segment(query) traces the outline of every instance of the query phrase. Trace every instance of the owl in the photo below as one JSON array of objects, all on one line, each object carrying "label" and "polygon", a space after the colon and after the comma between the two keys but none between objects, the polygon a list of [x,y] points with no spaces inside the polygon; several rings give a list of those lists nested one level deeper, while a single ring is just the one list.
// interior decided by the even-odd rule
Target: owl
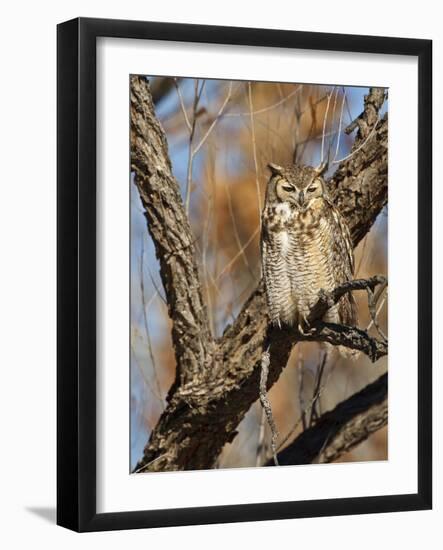
[{"label": "owl", "polygon": [[[294,165],[287,167],[269,164],[271,175],[267,188],[262,220],[261,248],[263,273],[270,319],[272,324],[294,326],[303,333],[308,329],[307,318],[313,305],[317,302],[320,290],[330,291],[346,281],[353,279],[354,269],[353,247],[346,222],[329,197],[326,185],[322,176],[325,166],[316,169],[309,166]],[[349,325],[356,325],[356,305],[352,294],[346,293],[338,303],[327,311],[323,321]]]}]

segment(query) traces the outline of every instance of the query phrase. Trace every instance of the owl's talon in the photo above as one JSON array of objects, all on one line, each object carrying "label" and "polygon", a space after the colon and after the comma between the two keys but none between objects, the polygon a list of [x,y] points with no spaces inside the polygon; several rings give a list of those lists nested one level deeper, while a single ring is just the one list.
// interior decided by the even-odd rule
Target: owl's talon
[{"label": "owl's talon", "polygon": [[302,317],[301,322],[298,323],[298,330],[300,334],[304,336],[308,336],[312,334],[314,332],[314,328],[310,326],[308,322],[306,317]]}]

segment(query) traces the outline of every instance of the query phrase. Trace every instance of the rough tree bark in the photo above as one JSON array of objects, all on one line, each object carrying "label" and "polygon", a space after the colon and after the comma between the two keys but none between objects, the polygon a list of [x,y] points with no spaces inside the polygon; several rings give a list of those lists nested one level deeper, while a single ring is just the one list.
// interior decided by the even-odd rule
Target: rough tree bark
[{"label": "rough tree bark", "polygon": [[[245,304],[233,325],[227,328],[222,338],[215,340],[210,331],[196,263],[194,241],[179,192],[179,187],[172,174],[165,135],[156,117],[148,82],[143,77],[133,76],[131,80],[131,165],[159,260],[172,324],[172,336],[177,366],[176,379],[168,394],[168,404],[151,435],[135,471],[151,471],[207,469],[213,466],[224,445],[235,437],[238,425],[252,404],[258,399],[261,355],[269,345],[270,359],[268,389],[275,383],[286,364],[293,345],[302,339],[330,342],[335,345],[345,345],[361,351],[374,360],[387,353],[387,345],[370,337],[360,329],[316,322],[310,335],[296,335],[291,331],[269,329],[263,283],[261,282]],[[387,201],[387,115],[380,119],[378,113],[384,100],[384,90],[373,88],[367,96],[362,114],[355,121],[357,132],[352,155],[341,163],[329,184],[334,200],[347,219],[355,247],[369,230]]]}]

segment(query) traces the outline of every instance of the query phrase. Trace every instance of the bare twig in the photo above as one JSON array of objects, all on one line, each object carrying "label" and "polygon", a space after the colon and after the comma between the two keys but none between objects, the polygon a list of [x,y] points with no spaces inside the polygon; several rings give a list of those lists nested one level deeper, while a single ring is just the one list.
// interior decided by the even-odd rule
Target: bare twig
[{"label": "bare twig", "polygon": [[326,363],[327,356],[327,352],[324,352],[320,363],[317,369],[316,378],[314,386],[312,401],[311,413],[310,417],[309,426],[312,426],[314,418],[314,416],[318,416],[316,413],[316,406],[320,399],[320,390],[322,378]]},{"label": "bare twig", "polygon": [[202,92],[204,87],[205,82],[204,80],[199,92],[198,89],[198,78],[195,85],[195,95],[193,107],[193,118],[190,130],[187,177],[185,204],[186,213],[189,214],[190,196],[192,183],[193,165],[194,158],[207,140],[218,121],[222,116],[224,110],[231,97],[232,89],[232,81],[229,83],[228,92],[216,116],[210,125],[206,132],[198,143],[194,149],[193,140],[195,133],[197,117],[198,107]]},{"label": "bare twig", "polygon": [[335,87],[335,93],[333,107],[331,117],[331,122],[330,126],[332,130],[330,133],[330,136],[328,142],[328,151],[327,158],[330,159],[331,155],[331,151],[334,140],[337,136],[337,131],[334,131],[334,124],[336,108],[339,91],[339,87]]},{"label": "bare twig", "polygon": [[260,387],[259,394],[261,403],[266,415],[267,420],[271,430],[271,447],[275,465],[278,466],[278,461],[276,453],[276,444],[278,437],[278,432],[273,418],[272,409],[267,394],[267,384],[269,371],[270,359],[269,349],[263,352],[261,362]]},{"label": "bare twig", "polygon": [[214,321],[212,313],[211,293],[209,287],[208,280],[208,276],[209,272],[207,266],[207,253],[208,249],[209,229],[211,217],[212,201],[212,196],[209,196],[207,204],[207,214],[203,232],[202,253],[202,271],[204,275],[205,279],[206,295],[208,310],[208,318],[211,329],[213,335],[214,333]]},{"label": "bare twig", "polygon": [[335,161],[338,155],[340,145],[340,141],[342,124],[344,107],[346,99],[346,91],[344,87],[343,88],[343,95],[341,109],[340,111],[339,124],[337,135],[337,139],[335,155],[333,160]]},{"label": "bare twig", "polygon": [[166,457],[168,453],[165,453],[155,458],[149,462],[141,465],[141,466],[133,470],[133,472],[131,472],[135,474],[143,472],[148,472],[149,470],[149,466],[157,462],[161,459]]},{"label": "bare twig", "polygon": [[[164,405],[166,404],[162,397],[162,392],[159,379],[155,358],[153,352],[152,344],[147,316],[147,311],[149,306],[146,303],[145,295],[144,276],[144,272],[143,268],[144,264],[144,240],[142,239],[141,249],[140,256],[140,287],[142,304],[144,325],[145,329],[148,351],[150,357],[153,370],[154,374],[155,385],[157,390],[157,393]],[[153,302],[151,298],[149,305]]]},{"label": "bare twig", "polygon": [[300,100],[300,95],[298,95],[295,104],[294,109],[294,113],[295,129],[293,133],[293,148],[292,161],[295,165],[297,163],[298,151],[299,144],[300,138],[300,127],[302,115]]},{"label": "bare twig", "polygon": [[378,301],[385,290],[387,286],[387,281],[379,287],[376,293],[372,288],[368,287],[367,289],[368,297],[368,306],[371,317],[371,321],[384,341],[387,342],[387,338],[380,327],[377,320],[377,312],[376,310]]},{"label": "bare twig", "polygon": [[[380,313],[386,301],[387,297],[387,290],[385,290],[382,300],[381,300],[379,305],[375,314],[375,317],[378,318],[378,316]],[[366,331],[369,331],[372,327],[374,324],[374,322],[372,318],[366,329]]]},{"label": "bare twig", "polygon": [[[256,115],[264,113],[276,108],[280,106],[285,103],[302,89],[304,85],[300,85],[287,95],[277,102],[273,104],[263,108],[253,111],[252,110],[252,115]],[[251,117],[251,110],[247,112],[235,113],[227,113],[223,116],[228,117]]]},{"label": "bare twig", "polygon": [[154,277],[151,271],[147,265],[148,272],[152,286],[154,287],[155,292],[160,299],[163,304],[167,307],[167,301],[166,299],[161,292],[160,288],[156,282]]},{"label": "bare twig", "polygon": [[250,274],[254,280],[254,274],[252,271],[245,253],[245,247],[242,245],[238,231],[237,225],[233,211],[231,195],[229,190],[229,186],[225,181],[224,183],[225,191],[227,196],[228,208],[235,239],[238,248],[238,252],[240,253],[244,263]]},{"label": "bare twig", "polygon": [[208,138],[215,126],[222,116],[225,108],[231,97],[232,91],[232,82],[233,81],[229,82],[228,91],[226,96],[216,116],[206,132],[199,142],[196,146],[193,152],[193,156],[195,156],[204,144]]},{"label": "bare twig", "polygon": [[254,239],[258,234],[261,228],[257,228],[249,238],[243,245],[239,251],[228,263],[222,270],[218,275],[215,280],[216,282],[220,280],[220,279],[230,268],[244,252],[245,249],[251,244]]},{"label": "bare twig", "polygon": [[326,124],[328,116],[331,98],[334,92],[335,88],[334,86],[332,90],[328,95],[327,102],[327,104],[324,117],[323,124],[322,136],[320,162],[322,163],[324,159],[324,144],[325,140]]},{"label": "bare twig", "polygon": [[346,95],[345,104],[349,121],[349,123],[352,123],[354,120],[354,118],[351,113],[348,97]]},{"label": "bare twig", "polygon": [[151,383],[146,374],[143,367],[137,357],[137,355],[133,344],[131,340],[131,350],[134,360],[138,367],[142,377],[144,383],[149,389],[156,399],[163,405],[164,405],[164,401],[161,396],[162,395],[157,394],[156,390]]},{"label": "bare twig", "polygon": [[265,427],[266,414],[265,409],[261,407],[259,427],[259,432],[258,437],[256,457],[256,467],[260,466],[262,462],[262,457],[264,449],[264,445]]},{"label": "bare twig", "polygon": [[308,143],[312,140],[312,136],[317,124],[317,112],[315,108],[318,102],[313,103],[310,99],[309,106],[311,117],[311,122],[309,130],[306,138],[304,142],[300,142],[300,144],[304,144],[300,154],[300,159],[303,159]]},{"label": "bare twig", "polygon": [[251,82],[248,82],[248,98],[250,110],[251,137],[252,141],[253,159],[254,163],[255,175],[256,189],[257,193],[258,209],[258,214],[260,226],[261,231],[261,214],[262,210],[261,201],[261,193],[259,179],[256,145],[254,119],[253,109],[252,90]]},{"label": "bare twig", "polygon": [[332,164],[339,164],[351,158],[364,147],[373,136],[374,136],[379,119],[378,118],[376,125],[375,123],[370,132],[366,138],[359,146],[346,156],[341,159],[332,161]]},{"label": "bare twig", "polygon": [[302,409],[299,417],[292,428],[287,434],[281,441],[278,446],[277,451],[280,451],[286,444],[295,434],[301,423],[303,432],[306,428],[307,430],[306,419],[303,423],[303,418],[310,414],[315,400],[321,397],[323,393],[326,389],[334,368],[334,365],[332,365],[327,376],[325,383],[321,385],[317,393],[313,395],[313,396],[307,405]]},{"label": "bare twig", "polygon": [[185,123],[190,133],[191,131],[192,133],[192,126],[189,120],[184,103],[183,97],[178,83],[178,79],[174,77],[174,83],[176,91],[178,96],[181,109]]},{"label": "bare twig", "polygon": [[186,185],[185,200],[185,210],[187,217],[189,214],[190,196],[192,184],[193,170],[193,140],[195,132],[196,126],[197,116],[198,100],[199,102],[198,93],[198,78],[195,81],[192,122],[190,129],[188,152],[187,171]]}]

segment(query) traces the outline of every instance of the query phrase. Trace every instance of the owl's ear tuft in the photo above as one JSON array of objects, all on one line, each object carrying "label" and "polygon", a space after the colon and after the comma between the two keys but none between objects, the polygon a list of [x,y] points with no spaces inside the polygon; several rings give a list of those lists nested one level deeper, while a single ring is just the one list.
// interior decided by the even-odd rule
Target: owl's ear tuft
[{"label": "owl's ear tuft", "polygon": [[269,163],[267,166],[271,172],[272,175],[283,175],[283,173],[284,169],[280,166],[274,163]]}]

